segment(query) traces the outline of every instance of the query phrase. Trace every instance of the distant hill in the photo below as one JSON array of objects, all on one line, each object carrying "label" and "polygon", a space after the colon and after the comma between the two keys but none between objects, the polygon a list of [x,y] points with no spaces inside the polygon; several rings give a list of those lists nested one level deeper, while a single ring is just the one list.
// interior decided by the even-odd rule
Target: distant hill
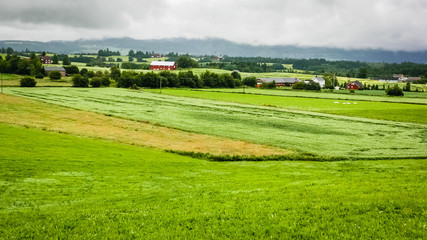
[{"label": "distant hill", "polygon": [[373,62],[385,62],[394,63],[406,62],[427,63],[427,51],[414,52],[377,50],[366,49],[350,50],[334,48],[312,47],[284,46],[257,46],[245,44],[240,44],[221,39],[212,38],[206,39],[186,39],[182,38],[147,40],[138,40],[130,38],[109,38],[100,40],[53,41],[47,42],[25,41],[0,41],[0,48],[4,48],[11,47],[15,50],[20,51],[27,49],[34,51],[43,51],[68,54],[75,53],[94,53],[101,49],[109,48],[110,50],[119,51],[125,56],[130,49],[144,51],[153,51],[157,53],[167,53],[171,52],[186,53],[194,55],[226,55],[236,57],[254,57],[258,56],[276,58],[295,58],[299,59],[308,58],[323,58],[327,60],[343,60]]}]

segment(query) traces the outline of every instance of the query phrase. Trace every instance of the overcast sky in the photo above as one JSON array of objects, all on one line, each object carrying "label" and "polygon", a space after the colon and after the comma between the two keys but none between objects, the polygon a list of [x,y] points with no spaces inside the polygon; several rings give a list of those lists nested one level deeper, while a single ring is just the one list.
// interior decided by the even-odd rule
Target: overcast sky
[{"label": "overcast sky", "polygon": [[247,43],[257,45],[280,45],[321,46],[347,48],[378,48],[390,50],[427,50],[427,0],[221,0],[73,0],[16,0],[10,1],[2,0],[0,4],[0,40],[32,40],[39,41],[89,39],[99,39],[109,37],[130,37],[138,39],[150,39],[184,37],[189,38],[221,38],[240,43]]}]

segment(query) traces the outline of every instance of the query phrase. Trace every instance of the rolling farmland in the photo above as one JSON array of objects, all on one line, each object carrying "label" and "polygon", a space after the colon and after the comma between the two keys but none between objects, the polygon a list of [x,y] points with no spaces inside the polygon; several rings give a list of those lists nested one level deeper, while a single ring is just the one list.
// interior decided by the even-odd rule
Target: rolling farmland
[{"label": "rolling farmland", "polygon": [[338,158],[344,159],[423,158],[427,157],[426,125],[406,122],[394,122],[305,111],[209,100],[174,96],[122,89],[114,89],[110,88],[98,89],[54,88],[29,89],[15,88],[9,90],[13,94],[73,108],[100,113],[127,119],[147,122],[190,132],[245,141],[277,147],[301,153],[308,153],[319,157],[319,159]]},{"label": "rolling farmland", "polygon": [[[284,91],[256,91],[257,95],[164,89],[160,95],[158,90],[134,90],[110,88],[5,88],[5,95],[0,95],[0,239],[48,238],[97,239],[103,238],[126,239],[134,238],[155,239],[182,238],[193,239],[257,239],[261,238],[286,239],[326,238],[335,239],[425,239],[426,203],[427,126],[425,122],[426,107],[423,98],[386,98],[367,96],[349,96],[345,99],[330,94],[306,93],[302,96],[282,96]],[[201,153],[224,157],[200,159],[197,154],[185,156],[181,153]],[[244,156],[259,160],[265,159],[281,161],[245,161],[231,156]],[[388,108],[390,115],[380,110]]]}]

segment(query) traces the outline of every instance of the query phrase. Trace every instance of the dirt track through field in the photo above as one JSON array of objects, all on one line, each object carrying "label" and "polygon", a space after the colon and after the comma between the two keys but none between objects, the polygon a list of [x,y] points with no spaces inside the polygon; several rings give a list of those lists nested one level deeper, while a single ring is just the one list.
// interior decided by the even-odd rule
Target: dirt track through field
[{"label": "dirt track through field", "polygon": [[148,123],[134,121],[117,118],[91,112],[76,110],[42,102],[3,94],[0,94],[0,122],[21,126],[33,127],[49,131],[59,132],[73,135],[103,139],[128,144],[152,147],[167,150],[200,152],[203,153],[210,153],[214,155],[250,155],[255,156],[284,155],[291,154],[293,151],[241,141],[192,133],[164,127],[158,126]]}]

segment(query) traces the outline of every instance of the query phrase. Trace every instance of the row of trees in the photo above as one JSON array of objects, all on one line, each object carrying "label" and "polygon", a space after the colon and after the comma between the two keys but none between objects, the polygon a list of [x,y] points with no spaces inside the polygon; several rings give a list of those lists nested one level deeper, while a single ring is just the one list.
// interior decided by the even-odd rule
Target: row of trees
[{"label": "row of trees", "polygon": [[[262,64],[266,63],[280,64],[292,64],[294,69],[304,70],[313,74],[322,75],[323,73],[332,72],[338,76],[355,77],[365,78],[369,77],[374,78],[391,78],[395,73],[403,74],[407,76],[423,76],[427,75],[427,64],[420,64],[408,62],[398,63],[371,63],[356,61],[330,61],[323,59],[302,59],[280,58],[248,57],[232,57],[224,56],[221,60],[221,65],[214,65],[218,63],[211,63],[218,68],[224,68],[224,64],[236,65],[237,66],[242,63]],[[274,71],[276,69],[273,68],[268,70]],[[247,72],[248,68],[244,71]]]},{"label": "row of trees", "polygon": [[196,75],[191,71],[182,71],[178,73],[167,71],[163,71],[157,74],[153,72],[141,73],[137,73],[129,71],[120,72],[119,68],[111,68],[111,78],[117,81],[117,86],[122,88],[139,87],[157,88],[166,87],[181,87],[200,88],[204,87],[219,88],[223,87],[230,88],[241,86],[243,84],[250,86],[256,86],[256,78],[246,78],[242,80],[239,74],[227,74],[229,73],[218,74],[207,71],[201,74],[200,77]]},{"label": "row of trees", "polygon": [[40,74],[44,75],[45,73],[44,69],[37,55],[33,53],[30,58],[29,60],[28,60],[21,58],[15,54],[11,55],[7,55],[4,60],[0,55],[0,72],[5,73],[11,73],[21,75],[29,75],[34,76],[38,74]]},{"label": "row of trees", "polygon": [[120,52],[118,51],[111,51],[107,48],[106,50],[99,50],[98,53],[98,57],[105,57],[116,56],[120,56]]}]

